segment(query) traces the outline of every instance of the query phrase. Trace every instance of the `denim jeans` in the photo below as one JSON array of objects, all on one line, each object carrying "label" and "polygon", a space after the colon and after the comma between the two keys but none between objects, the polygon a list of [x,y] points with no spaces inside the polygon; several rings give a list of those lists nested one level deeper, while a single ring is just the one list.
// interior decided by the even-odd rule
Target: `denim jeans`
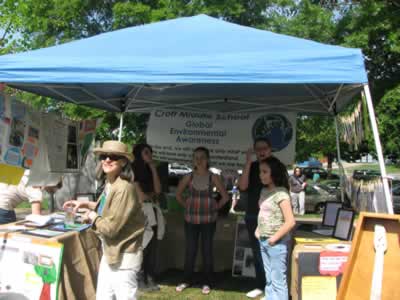
[{"label": "denim jeans", "polygon": [[287,264],[288,238],[285,237],[272,246],[269,244],[267,239],[260,239],[260,248],[266,276],[265,295],[265,300],[288,300],[287,270]]},{"label": "denim jeans", "polygon": [[17,221],[16,220],[16,216],[15,211],[11,210],[7,210],[3,209],[0,208],[0,225],[9,223]]},{"label": "denim jeans", "polygon": [[211,223],[199,224],[195,224],[189,223],[185,221],[185,242],[186,246],[185,253],[184,276],[184,281],[189,284],[193,284],[193,273],[197,254],[199,237],[201,237],[202,253],[202,259],[203,263],[204,271],[201,284],[205,284],[211,286],[213,282],[213,239],[216,228],[216,222]]}]

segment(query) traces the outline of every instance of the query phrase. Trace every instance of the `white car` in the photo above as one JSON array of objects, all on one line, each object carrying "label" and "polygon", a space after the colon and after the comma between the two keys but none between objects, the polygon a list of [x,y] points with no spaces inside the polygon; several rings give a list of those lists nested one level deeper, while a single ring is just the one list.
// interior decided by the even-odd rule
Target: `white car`
[{"label": "white car", "polygon": [[168,172],[169,176],[182,176],[192,172],[192,169],[185,165],[178,164],[174,163],[170,164],[168,164]]}]

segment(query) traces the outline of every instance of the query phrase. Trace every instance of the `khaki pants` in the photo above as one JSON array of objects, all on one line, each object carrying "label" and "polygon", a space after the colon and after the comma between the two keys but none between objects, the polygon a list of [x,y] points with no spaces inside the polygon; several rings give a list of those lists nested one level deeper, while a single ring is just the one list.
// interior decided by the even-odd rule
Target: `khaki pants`
[{"label": "khaki pants", "polygon": [[291,202],[294,215],[295,214],[304,215],[305,213],[305,192],[303,191],[299,193],[295,193],[291,192]]},{"label": "khaki pants", "polygon": [[138,287],[137,280],[137,274],[140,270],[142,261],[142,251],[138,251],[135,255],[132,266],[128,267],[111,266],[107,263],[104,254],[102,257],[99,268],[96,296],[96,300],[137,300],[136,296]]}]

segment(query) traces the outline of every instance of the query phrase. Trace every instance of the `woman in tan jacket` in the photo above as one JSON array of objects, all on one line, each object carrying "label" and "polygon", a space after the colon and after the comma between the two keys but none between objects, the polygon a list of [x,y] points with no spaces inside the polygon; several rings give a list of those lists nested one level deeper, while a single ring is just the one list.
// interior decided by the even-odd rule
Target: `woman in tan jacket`
[{"label": "woman in tan jacket", "polygon": [[75,211],[79,208],[86,208],[90,210],[84,215],[83,220],[92,224],[92,228],[102,241],[103,253],[99,269],[97,286],[96,299],[136,299],[137,285],[137,274],[140,269],[142,261],[142,251],[141,247],[144,228],[144,217],[132,180],[133,173],[130,162],[134,159],[126,145],[117,141],[106,141],[101,148],[95,148],[94,153],[98,155],[100,161],[97,171],[97,179],[105,181],[105,187],[97,202],[79,202],[74,200],[68,201],[64,204],[64,208],[72,206]]}]

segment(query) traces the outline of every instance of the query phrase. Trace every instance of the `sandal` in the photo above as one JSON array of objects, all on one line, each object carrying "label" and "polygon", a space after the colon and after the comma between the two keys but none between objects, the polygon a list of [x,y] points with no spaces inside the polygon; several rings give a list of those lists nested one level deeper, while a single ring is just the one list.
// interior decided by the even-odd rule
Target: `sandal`
[{"label": "sandal", "polygon": [[176,288],[176,292],[181,292],[190,286],[188,285],[190,284],[184,283],[179,284]]},{"label": "sandal", "polygon": [[201,291],[203,295],[208,295],[211,291],[210,286],[206,285],[203,285],[202,289]]}]

